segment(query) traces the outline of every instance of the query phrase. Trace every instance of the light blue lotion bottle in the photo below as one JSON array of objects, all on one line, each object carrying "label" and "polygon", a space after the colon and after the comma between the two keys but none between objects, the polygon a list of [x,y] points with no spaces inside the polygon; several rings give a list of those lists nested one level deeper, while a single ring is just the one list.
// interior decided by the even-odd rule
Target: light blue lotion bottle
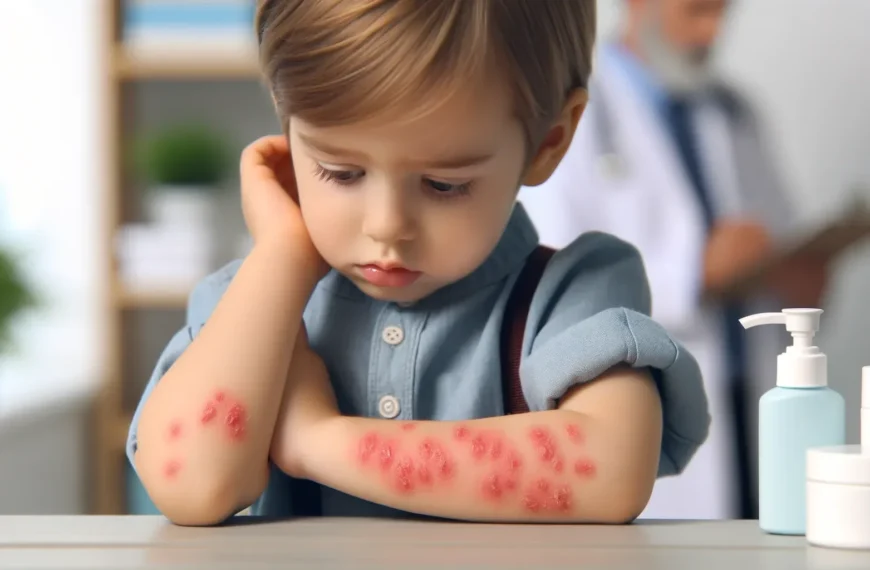
[{"label": "light blue lotion bottle", "polygon": [[804,535],[806,526],[806,460],[808,448],[845,444],[845,402],[841,395],[827,386],[827,357],[812,341],[819,328],[821,309],[786,309],[778,313],[762,313],[739,319],[745,329],[766,324],[783,324],[793,337],[793,344],[778,356],[776,386],[761,397],[759,405],[758,442],[759,489],[759,525],[763,531],[774,534]]}]

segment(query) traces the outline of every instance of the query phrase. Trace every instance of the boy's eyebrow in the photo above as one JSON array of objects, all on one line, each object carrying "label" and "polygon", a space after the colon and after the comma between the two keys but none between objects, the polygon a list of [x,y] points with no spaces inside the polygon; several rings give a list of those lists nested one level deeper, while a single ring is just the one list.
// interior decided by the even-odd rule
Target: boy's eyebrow
[{"label": "boy's eyebrow", "polygon": [[[494,157],[493,153],[482,152],[482,153],[452,156],[430,160],[418,161],[409,161],[417,168],[426,168],[447,170],[464,168],[481,164],[490,160]],[[366,158],[366,154],[345,149],[338,148],[314,139],[301,133],[298,133],[299,138],[307,145],[319,151],[333,156]]]}]

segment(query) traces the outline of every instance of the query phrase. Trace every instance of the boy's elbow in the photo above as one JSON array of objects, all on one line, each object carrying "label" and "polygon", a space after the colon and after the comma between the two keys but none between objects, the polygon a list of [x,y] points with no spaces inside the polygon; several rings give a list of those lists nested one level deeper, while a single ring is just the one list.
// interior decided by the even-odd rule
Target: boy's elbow
[{"label": "boy's elbow", "polygon": [[170,522],[182,526],[212,526],[221,524],[247,505],[252,504],[265,489],[267,480],[232,481],[215,479],[191,481],[189,485],[179,481],[169,483],[162,481],[149,481],[147,477],[142,477],[142,483],[155,506]]},{"label": "boy's elbow", "polygon": [[624,486],[617,495],[619,498],[613,502],[606,521],[601,521],[607,524],[629,524],[639,517],[646,507],[651,496],[653,486],[645,481],[634,481]]}]

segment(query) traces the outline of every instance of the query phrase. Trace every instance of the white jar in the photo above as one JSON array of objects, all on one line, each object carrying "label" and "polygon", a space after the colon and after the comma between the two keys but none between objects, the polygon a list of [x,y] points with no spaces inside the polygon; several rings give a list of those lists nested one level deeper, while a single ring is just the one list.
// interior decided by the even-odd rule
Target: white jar
[{"label": "white jar", "polygon": [[806,524],[806,539],[812,545],[826,547],[856,549],[870,549],[870,448],[863,448],[859,445],[810,448],[807,453]]}]

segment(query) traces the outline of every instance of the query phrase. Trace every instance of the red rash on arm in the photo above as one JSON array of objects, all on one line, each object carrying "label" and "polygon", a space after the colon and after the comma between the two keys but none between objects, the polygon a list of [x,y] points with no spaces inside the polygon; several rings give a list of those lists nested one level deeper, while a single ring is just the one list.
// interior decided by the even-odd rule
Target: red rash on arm
[{"label": "red rash on arm", "polygon": [[178,473],[181,467],[180,461],[175,460],[169,460],[164,467],[164,476],[168,479],[174,479]]},{"label": "red rash on arm", "polygon": [[[225,392],[220,391],[215,393],[214,397],[207,401],[200,412],[200,422],[203,427],[210,427],[215,419],[221,414],[224,418],[225,436],[233,442],[241,441],[245,436],[247,420],[246,411],[242,405],[229,399]],[[179,420],[173,420],[168,427],[168,439],[173,442],[183,435],[183,423]],[[169,460],[164,467],[163,473],[166,479],[174,479],[181,467],[181,463],[177,460]]]},{"label": "red rash on arm", "polygon": [[455,470],[454,461],[441,444],[430,438],[424,439],[415,446],[401,446],[397,440],[382,437],[375,433],[368,433],[361,440],[358,449],[357,460],[361,466],[366,467],[374,465],[379,469],[390,486],[403,493],[412,491],[419,486],[427,487],[434,484],[448,481],[453,477]]},{"label": "red rash on arm", "polygon": [[219,415],[223,415],[226,432],[227,437],[232,441],[239,441],[243,439],[246,431],[247,417],[245,409],[241,403],[232,401],[224,392],[219,391],[203,407],[200,417],[200,423],[204,426],[211,424],[214,419]]},{"label": "red rash on arm", "polygon": [[584,440],[583,435],[579,427],[575,424],[568,424],[565,429],[567,435],[570,441],[576,444],[582,444]]},{"label": "red rash on arm", "polygon": [[[548,428],[535,426],[529,429],[527,443],[521,447],[497,432],[489,430],[473,430],[462,424],[453,429],[453,438],[445,443],[433,436],[415,436],[407,426],[415,424],[403,423],[398,434],[388,435],[374,431],[366,433],[358,442],[356,460],[360,467],[377,469],[389,487],[403,495],[423,490],[429,492],[454,487],[458,476],[467,473],[472,477],[478,477],[477,496],[485,501],[507,505],[512,503],[531,513],[570,514],[574,503],[573,490],[564,468],[565,456],[557,438]],[[595,464],[587,457],[579,457],[573,462],[575,475],[588,480],[595,476]],[[568,441],[577,444],[583,442],[577,426],[568,425],[564,430]]]},{"label": "red rash on arm", "polygon": [[169,434],[168,434],[170,441],[174,441],[180,437],[182,432],[182,425],[179,420],[175,420],[170,424],[169,429]]}]

